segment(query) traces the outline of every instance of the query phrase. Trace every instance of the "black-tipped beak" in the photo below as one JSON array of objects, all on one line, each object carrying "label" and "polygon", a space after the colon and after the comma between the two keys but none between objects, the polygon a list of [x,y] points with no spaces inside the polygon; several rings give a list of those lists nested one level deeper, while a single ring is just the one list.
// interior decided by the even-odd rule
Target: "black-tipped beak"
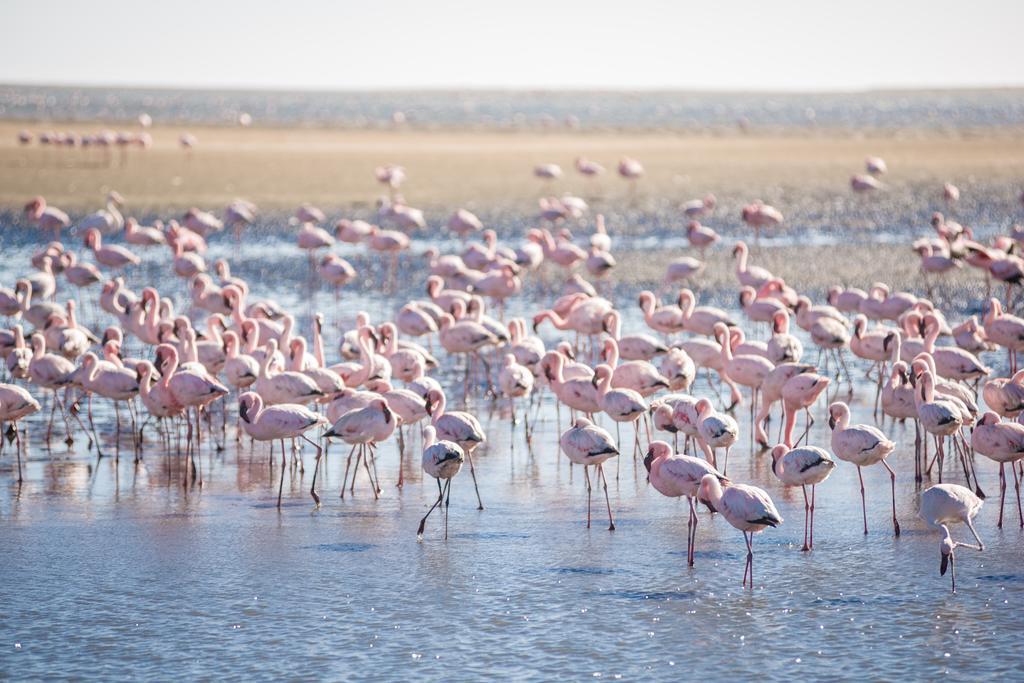
[{"label": "black-tipped beak", "polygon": [[650,473],[652,463],[654,459],[653,452],[649,450],[646,455],[643,462],[646,469]]},{"label": "black-tipped beak", "polygon": [[949,567],[950,561],[950,556],[943,553],[941,557],[940,568],[940,576],[944,576],[947,571]]},{"label": "black-tipped beak", "polygon": [[244,402],[240,402],[239,407],[239,415],[241,419],[248,423],[249,422],[247,404]]},{"label": "black-tipped beak", "polygon": [[591,381],[592,386],[596,389],[598,385],[598,380],[596,375],[592,376]]},{"label": "black-tipped beak", "polygon": [[883,343],[883,350],[887,352],[889,351],[890,346],[895,338],[895,333],[890,333],[884,338]]},{"label": "black-tipped beak", "polygon": [[773,475],[777,476],[776,463],[776,458],[772,457],[771,467]]},{"label": "black-tipped beak", "polygon": [[828,422],[830,429],[834,429],[836,425],[836,421],[833,415],[832,416],[830,413]]},{"label": "black-tipped beak", "polygon": [[432,416],[432,407],[431,402],[429,399],[425,400],[424,407],[426,412],[428,416]]}]

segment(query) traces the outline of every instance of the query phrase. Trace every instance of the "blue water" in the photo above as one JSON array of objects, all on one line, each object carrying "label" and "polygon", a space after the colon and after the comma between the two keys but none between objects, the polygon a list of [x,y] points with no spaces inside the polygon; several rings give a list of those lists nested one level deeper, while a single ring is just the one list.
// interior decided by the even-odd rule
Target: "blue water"
[{"label": "blue water", "polygon": [[663,91],[647,92],[446,91],[348,92],[278,92],[217,90],[211,91],[109,88],[86,88],[0,85],[0,118],[134,122],[140,113],[149,113],[157,123],[236,123],[239,114],[247,111],[258,125],[285,125],[377,127],[393,125],[393,114],[401,112],[410,126],[562,127],[575,124],[583,128],[731,128],[741,124],[755,128],[977,128],[1018,126],[1024,123],[1024,91],[1018,89],[963,91],[873,91],[853,93],[720,93]]},{"label": "blue water", "polygon": [[[396,443],[384,444],[379,459],[383,496],[375,501],[362,477],[353,496],[337,497],[347,449],[333,446],[318,486],[324,507],[316,511],[308,494],[314,453],[304,448],[304,467],[285,470],[283,509],[274,508],[281,465],[268,462],[266,446],[235,441],[230,422],[223,452],[206,446],[200,458],[205,486],[183,486],[182,457],[164,451],[151,434],[141,462],[134,464],[125,443],[120,459],[97,459],[80,434],[72,448],[44,446],[40,416],[25,424],[29,450],[25,484],[17,486],[9,445],[0,460],[0,679],[297,678],[415,680],[486,678],[760,679],[827,678],[890,679],[1020,677],[1023,585],[1021,531],[1011,502],[1004,530],[997,530],[997,469],[980,456],[977,464],[982,487],[991,496],[977,519],[986,552],[958,551],[958,594],[938,572],[940,538],[916,518],[912,428],[885,425],[901,447],[890,459],[898,474],[897,503],[903,535],[894,539],[889,521],[889,476],[878,466],[865,471],[870,535],[863,536],[856,470],[843,463],[818,490],[815,552],[801,553],[803,497],[774,480],[766,454],[750,451],[745,408],[736,411],[742,434],[730,458],[729,476],[767,489],[786,523],[755,538],[755,589],[740,588],[745,550],[741,535],[722,519],[701,512],[695,568],[686,567],[686,505],[654,493],[627,447],[619,463],[609,462],[610,495],[617,531],[606,531],[603,495],[595,491],[592,529],[587,529],[583,477],[557,452],[556,439],[567,418],[545,397],[536,416],[532,449],[509,421],[506,405],[475,397],[467,405],[480,416],[489,440],[476,459],[485,511],[477,511],[467,470],[453,484],[449,540],[443,541],[439,517],[431,518],[423,543],[416,541],[415,528],[434,497],[435,484],[420,475],[417,439],[404,459],[406,488],[396,489],[399,460]],[[297,315],[300,332],[308,332],[313,310],[327,314],[328,358],[337,360],[337,338],[361,308],[380,321],[421,290],[423,259],[405,256],[397,296],[382,292],[382,270],[355,248],[345,248],[364,277],[339,298],[309,280],[306,255],[297,248],[282,216],[266,215],[240,250],[227,235],[213,237],[209,261],[222,255],[253,285],[254,297],[272,296]],[[794,226],[783,240],[867,240],[861,205],[841,202],[824,208],[813,199],[794,203]],[[612,233],[620,253],[651,248],[649,231],[667,237],[671,205],[639,215],[629,207],[609,207],[609,225],[631,226],[629,234]],[[980,182],[958,210],[988,234],[1002,228],[1014,197],[1009,187]],[[0,216],[0,284],[24,272],[40,237],[7,214]],[[133,289],[153,283],[187,309],[183,281],[168,274],[169,253],[156,250],[126,277]],[[919,206],[882,231],[888,244],[917,233],[930,207]],[[485,218],[507,239],[517,242],[530,218],[498,208]],[[508,314],[530,314],[554,296],[533,280]],[[642,330],[634,300],[638,283],[615,290],[627,332]],[[447,358],[439,375],[457,403],[461,402],[461,371]],[[114,451],[112,412],[99,400],[96,409],[105,451]],[[853,402],[856,420],[870,421],[871,389],[859,382]],[[829,444],[823,404],[816,407],[811,443]],[[83,296],[82,318],[98,329],[110,322],[88,303],[94,294]],[[707,300],[733,307],[734,291],[704,291]],[[985,360],[1005,371],[1004,357],[991,353]],[[422,252],[429,234],[415,237],[413,253]],[[974,301],[981,295],[980,279],[967,290]],[[944,476],[958,483],[963,475],[950,466]],[[129,355],[152,354],[130,343]],[[702,379],[693,391],[711,395]],[[711,258],[729,259],[725,248]]]}]

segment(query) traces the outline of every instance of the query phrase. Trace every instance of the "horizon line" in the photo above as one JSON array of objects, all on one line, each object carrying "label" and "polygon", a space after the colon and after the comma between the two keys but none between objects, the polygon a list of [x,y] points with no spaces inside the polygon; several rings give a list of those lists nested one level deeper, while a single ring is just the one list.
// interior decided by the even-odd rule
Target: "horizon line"
[{"label": "horizon line", "polygon": [[25,81],[0,79],[0,88],[25,87],[75,89],[175,90],[247,92],[340,93],[412,93],[416,92],[543,93],[679,93],[732,95],[753,94],[798,95],[830,94],[845,95],[906,92],[916,93],[939,92],[1024,91],[1024,83],[1015,84],[970,85],[958,84],[934,85],[893,85],[840,88],[731,87],[683,86],[670,85],[658,86],[596,85],[484,85],[480,84],[458,85],[454,84],[421,86],[411,85],[380,86],[244,85],[205,84],[201,85],[86,82]]}]

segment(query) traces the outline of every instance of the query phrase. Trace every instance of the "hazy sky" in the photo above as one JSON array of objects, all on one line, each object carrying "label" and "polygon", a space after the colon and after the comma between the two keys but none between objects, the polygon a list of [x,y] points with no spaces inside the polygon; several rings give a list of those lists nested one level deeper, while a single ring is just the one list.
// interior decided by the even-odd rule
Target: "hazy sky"
[{"label": "hazy sky", "polygon": [[1024,6],[1022,0],[848,0],[844,1],[708,0],[697,2],[642,0],[411,0],[228,2],[217,0],[140,1],[136,0],[0,0],[0,82],[314,88],[477,87],[562,87],[760,89],[861,89],[870,87],[1024,85],[1024,58],[1019,48]]}]

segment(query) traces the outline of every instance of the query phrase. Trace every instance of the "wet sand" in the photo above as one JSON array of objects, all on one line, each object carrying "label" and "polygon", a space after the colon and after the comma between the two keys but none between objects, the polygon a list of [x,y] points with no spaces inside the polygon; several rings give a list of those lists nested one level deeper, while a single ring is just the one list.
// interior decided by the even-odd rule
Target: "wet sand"
[{"label": "wet sand", "polygon": [[[813,195],[822,191],[848,196],[849,175],[862,170],[865,156],[882,155],[889,163],[888,191],[898,193],[917,184],[946,179],[968,185],[978,177],[990,182],[1018,182],[1024,174],[1024,137],[1009,129],[975,132],[903,131],[865,135],[852,132],[825,131],[796,134],[681,132],[429,131],[413,130],[379,131],[330,129],[187,127],[199,140],[191,155],[179,148],[178,137],[187,128],[156,126],[150,130],[155,144],[149,150],[129,149],[124,164],[117,149],[107,158],[100,149],[61,149],[17,145],[16,131],[66,130],[83,133],[122,128],[94,123],[37,123],[0,121],[0,206],[18,207],[31,195],[44,194],[53,204],[69,209],[95,209],[108,189],[115,188],[128,198],[130,211],[178,210],[195,204],[217,210],[235,197],[244,197],[267,209],[291,209],[303,200],[338,209],[368,205],[384,191],[373,178],[373,168],[382,163],[399,163],[407,168],[409,179],[401,191],[409,203],[422,207],[509,206],[531,210],[540,194],[569,192],[632,204],[641,210],[664,200],[685,200],[713,190],[722,200],[748,201],[756,197],[775,202],[790,194]],[[634,190],[613,171],[621,156],[640,158],[648,171]],[[588,183],[572,169],[573,159],[581,154],[604,164],[609,170],[598,182]],[[567,177],[547,184],[531,176],[534,164],[560,163]]]}]

